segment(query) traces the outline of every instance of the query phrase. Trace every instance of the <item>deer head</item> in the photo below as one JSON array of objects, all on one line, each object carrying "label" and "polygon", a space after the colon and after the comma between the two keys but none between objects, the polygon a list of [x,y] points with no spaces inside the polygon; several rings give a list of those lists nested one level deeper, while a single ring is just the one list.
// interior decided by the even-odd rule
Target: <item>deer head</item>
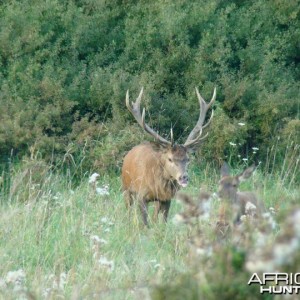
[{"label": "deer head", "polygon": [[230,176],[230,169],[229,165],[225,162],[224,162],[221,168],[221,179],[219,182],[219,189],[218,193],[220,198],[233,201],[237,201],[237,197],[238,188],[241,182],[246,180],[246,179],[250,178],[256,168],[256,166],[254,165],[245,169],[243,172],[235,176]]},{"label": "deer head", "polygon": [[206,115],[208,110],[214,102],[216,97],[216,87],[214,90],[212,98],[210,102],[206,103],[196,87],[196,95],[197,95],[200,107],[199,117],[197,122],[187,138],[184,144],[174,144],[173,131],[171,128],[170,140],[168,140],[159,135],[159,133],[151,128],[145,121],[145,107],[142,111],[140,107],[143,93],[143,88],[142,88],[135,102],[130,103],[129,98],[129,90],[126,94],[126,106],[137,122],[150,136],[154,137],[157,146],[157,150],[161,153],[161,164],[163,165],[166,178],[176,180],[179,185],[185,187],[188,183],[188,179],[187,168],[189,160],[188,153],[193,152],[198,145],[207,137],[208,133],[202,136],[203,129],[205,129],[210,123],[213,117],[213,110],[212,112],[209,121],[204,125]]}]

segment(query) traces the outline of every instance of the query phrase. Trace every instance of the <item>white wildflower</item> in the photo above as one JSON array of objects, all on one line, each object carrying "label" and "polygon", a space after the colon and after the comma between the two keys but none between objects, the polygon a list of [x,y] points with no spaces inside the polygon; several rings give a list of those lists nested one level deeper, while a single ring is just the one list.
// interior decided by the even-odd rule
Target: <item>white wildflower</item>
[{"label": "white wildflower", "polygon": [[101,223],[104,224],[108,225],[109,226],[113,226],[114,224],[115,223],[111,221],[106,217],[102,217],[100,220]]},{"label": "white wildflower", "polygon": [[201,216],[200,217],[199,219],[207,221],[210,219],[210,214],[211,213],[207,212],[205,213]]},{"label": "white wildflower", "polygon": [[247,161],[249,160],[246,158],[242,158],[242,160],[246,162]]},{"label": "white wildflower", "polygon": [[211,246],[206,248],[198,247],[197,246],[196,251],[197,255],[204,257],[210,257],[212,254],[212,248]]},{"label": "white wildflower", "polygon": [[248,201],[245,206],[245,210],[246,214],[253,215],[255,214],[257,207],[252,203]]},{"label": "white wildflower", "polygon": [[105,245],[109,243],[105,240],[96,235],[92,235],[90,238],[92,242],[99,244],[103,244]]},{"label": "white wildflower", "polygon": [[276,212],[274,208],[272,207],[270,207],[269,210],[272,214],[275,214]]},{"label": "white wildflower", "polygon": [[154,265],[154,267],[155,269],[160,267],[162,265],[158,263]]},{"label": "white wildflower", "polygon": [[263,249],[266,245],[268,241],[268,235],[258,230],[256,230],[255,235],[255,247],[258,249]]},{"label": "white wildflower", "polygon": [[263,213],[262,216],[267,222],[267,224],[269,224],[271,226],[272,230],[276,229],[277,225],[277,224],[274,219],[272,215],[270,214],[273,212],[265,212],[267,213]]},{"label": "white wildflower", "polygon": [[246,215],[243,215],[240,217],[240,221],[243,223],[247,221],[248,217]]},{"label": "white wildflower", "polygon": [[273,260],[262,260],[256,259],[255,261],[251,260],[246,262],[245,266],[248,271],[252,273],[257,272],[272,272],[276,270]]},{"label": "white wildflower", "polygon": [[89,177],[89,181],[87,181],[91,184],[92,184],[96,183],[97,179],[100,175],[98,173],[94,173]]},{"label": "white wildflower", "polygon": [[56,290],[60,290],[63,291],[67,280],[67,274],[64,272],[62,272],[58,277],[54,276],[54,279],[52,285],[52,289]]},{"label": "white wildflower", "polygon": [[3,290],[7,288],[7,287],[6,283],[4,279],[0,278],[0,290]]},{"label": "white wildflower", "polygon": [[294,229],[295,234],[299,239],[300,235],[300,211],[299,209],[293,214],[292,218],[292,222]]},{"label": "white wildflower", "polygon": [[51,288],[47,288],[43,290],[42,295],[44,298],[48,298],[50,295],[52,291],[52,289]]},{"label": "white wildflower", "polygon": [[297,238],[293,238],[287,243],[278,243],[274,245],[273,251],[275,263],[280,266],[281,265],[285,264],[289,261],[292,261],[293,257],[293,256],[299,249],[299,242]]},{"label": "white wildflower", "polygon": [[109,260],[105,257],[101,255],[98,261],[98,263],[102,266],[106,267],[109,271],[113,271],[114,267],[114,261],[110,260]]},{"label": "white wildflower", "polygon": [[173,224],[177,225],[180,224],[184,223],[184,219],[182,215],[180,214],[175,214],[175,215],[172,220]]},{"label": "white wildflower", "polygon": [[108,222],[108,218],[106,217],[102,217],[100,220],[100,222],[104,224]]},{"label": "white wildflower", "polygon": [[232,146],[236,146],[236,143],[230,142],[228,143]]},{"label": "white wildflower", "polygon": [[258,152],[254,151],[251,153],[255,154]]},{"label": "white wildflower", "polygon": [[242,122],[238,123],[239,126],[245,126],[246,124]]},{"label": "white wildflower", "polygon": [[257,151],[260,149],[257,147],[252,147],[252,150]]},{"label": "white wildflower", "polygon": [[109,190],[109,186],[107,185],[102,186],[104,187],[96,187],[96,193],[99,195],[103,196],[110,195]]},{"label": "white wildflower", "polygon": [[207,201],[203,201],[202,204],[202,208],[204,212],[205,213],[209,213],[211,209],[211,201],[209,200],[205,200]]},{"label": "white wildflower", "polygon": [[5,280],[7,284],[20,285],[22,285],[24,283],[26,276],[24,270],[20,269],[16,271],[10,271],[7,273],[6,280]]},{"label": "white wildflower", "polygon": [[202,216],[200,216],[200,219],[204,220],[208,220],[210,219],[211,207],[211,200],[209,197],[209,199],[202,201],[201,205],[202,211]]},{"label": "white wildflower", "polygon": [[219,200],[219,197],[217,193],[215,191],[212,195],[212,198],[215,199]]},{"label": "white wildflower", "polygon": [[25,292],[26,292],[27,288],[20,284],[15,284],[17,285],[14,285],[12,290],[13,290],[14,293],[18,293],[20,294],[20,298],[17,298],[22,300],[25,299],[27,298],[22,298],[23,295],[24,297],[26,296],[21,294]]}]

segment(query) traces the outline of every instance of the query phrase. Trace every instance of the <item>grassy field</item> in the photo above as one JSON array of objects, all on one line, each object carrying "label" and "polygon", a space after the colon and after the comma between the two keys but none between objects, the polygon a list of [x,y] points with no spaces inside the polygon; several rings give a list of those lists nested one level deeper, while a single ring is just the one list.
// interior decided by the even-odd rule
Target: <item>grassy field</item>
[{"label": "grassy field", "polygon": [[[150,228],[144,228],[136,206],[130,213],[125,209],[119,176],[100,175],[97,185],[101,187],[109,184],[108,195],[99,195],[88,181],[88,176],[83,177],[76,185],[72,184],[68,176],[52,171],[48,166],[37,160],[32,159],[11,171],[9,196],[2,195],[0,211],[0,298],[5,299],[146,299],[152,298],[159,299],[196,299],[204,294],[204,299],[216,299],[219,292],[223,293],[223,298],[230,297],[234,294],[236,299],[242,299],[238,292],[247,293],[247,281],[250,275],[243,266],[232,271],[219,256],[217,263],[213,265],[207,260],[196,260],[191,256],[188,242],[195,231],[191,226],[177,225],[171,219],[184,208],[178,200],[172,203],[168,223],[151,223]],[[263,199],[267,207],[274,207],[278,214],[299,201],[299,188],[295,182],[283,182],[279,172],[266,177],[259,167],[253,177],[243,185],[240,189],[255,189],[259,197]],[[201,187],[210,192],[216,192],[219,178],[218,171],[204,164],[200,168],[192,165],[190,170],[191,182],[185,192],[191,195],[197,196]],[[216,240],[211,229],[215,223],[219,200],[213,199],[213,213],[209,221],[200,220],[196,229],[212,241]],[[233,250],[226,243],[221,252],[227,257]],[[210,276],[215,277],[223,286],[213,286],[209,280]],[[244,287],[235,285],[237,274],[243,274],[240,278]],[[271,233],[274,238],[278,233],[278,228]],[[222,277],[227,272],[228,282]]]},{"label": "grassy field", "polygon": [[[41,1],[15,0],[0,2],[0,299],[126,299],[183,300],[202,299],[271,299],[266,293],[260,297],[258,285],[247,286],[252,272],[300,272],[300,118],[300,69],[299,65],[300,15],[300,0],[223,1],[219,0],[187,1],[53,0]],[[204,208],[199,192],[206,191],[211,195],[212,209],[208,218],[201,211],[199,218],[188,218],[184,224],[179,222],[182,213],[189,209],[182,199],[173,199],[167,225],[161,220],[144,228],[138,208],[126,211],[121,188],[120,171],[125,153],[149,136],[137,124],[126,107],[126,90],[133,102],[143,86],[145,92],[140,106],[144,111],[145,122],[167,139],[172,128],[176,142],[183,144],[194,126],[199,131],[199,106],[195,92],[195,86],[208,104],[216,87],[216,102],[208,109],[207,118],[214,116],[209,128],[202,124],[203,135],[210,134],[192,159],[189,171],[190,185],[182,191],[192,198],[197,209]],[[226,159],[236,175],[254,162],[259,165],[252,177],[240,186],[241,190],[253,190],[264,202],[268,212],[257,219],[245,216],[237,227],[232,218],[221,223],[220,207],[230,215],[231,204],[218,199],[219,164]],[[100,174],[97,185],[89,182],[94,171]]]}]

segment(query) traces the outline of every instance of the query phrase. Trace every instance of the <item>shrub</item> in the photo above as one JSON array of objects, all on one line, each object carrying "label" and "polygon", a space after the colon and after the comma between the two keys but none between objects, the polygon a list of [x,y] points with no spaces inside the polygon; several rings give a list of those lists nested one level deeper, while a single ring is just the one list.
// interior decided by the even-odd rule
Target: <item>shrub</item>
[{"label": "shrub", "polygon": [[[265,161],[269,149],[279,136],[283,139],[297,131],[299,92],[299,14],[300,8],[296,0],[287,4],[282,1],[201,1],[157,1],[153,3],[134,1],[68,1],[63,3],[53,0],[43,4],[37,1],[0,2],[0,97],[1,101],[0,154],[7,157],[12,151],[21,158],[33,145],[38,146],[43,156],[48,159],[55,156],[62,160],[70,145],[77,142],[72,130],[80,120],[89,121],[92,129],[95,125],[95,120],[109,128],[113,122],[116,129],[108,140],[114,143],[118,153],[122,152],[123,140],[114,135],[125,128],[130,117],[123,104],[127,88],[135,96],[141,86],[145,87],[145,104],[156,127],[162,132],[168,133],[171,125],[180,142],[198,116],[198,106],[194,93],[195,86],[199,87],[204,98],[208,99],[214,86],[217,86],[217,112],[211,134],[205,145],[203,153],[205,158],[218,160],[230,155],[231,149],[228,141],[238,141],[241,155],[247,155],[252,146],[259,147],[258,160]],[[106,155],[112,151],[100,147],[105,153],[96,155],[105,161],[98,164],[110,169]],[[278,152],[282,158],[285,152],[285,142],[278,144]],[[248,125],[242,131],[237,125],[240,121]],[[86,129],[78,135],[87,135]]]}]

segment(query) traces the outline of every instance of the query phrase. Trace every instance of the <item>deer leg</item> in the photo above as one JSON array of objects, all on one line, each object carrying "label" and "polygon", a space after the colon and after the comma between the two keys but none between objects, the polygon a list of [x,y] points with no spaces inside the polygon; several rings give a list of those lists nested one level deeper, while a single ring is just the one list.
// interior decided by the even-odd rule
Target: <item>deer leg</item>
[{"label": "deer leg", "polygon": [[167,222],[167,219],[168,215],[171,202],[172,201],[168,200],[166,201],[161,201],[160,204],[160,211],[162,212],[164,221]]},{"label": "deer leg", "polygon": [[153,215],[154,222],[157,222],[158,218],[159,211],[161,210],[161,202],[158,200],[156,200],[154,204],[155,208],[154,206],[154,217]]},{"label": "deer leg", "polygon": [[133,203],[132,193],[130,191],[126,190],[125,192],[124,190],[124,196],[126,208],[129,209]]},{"label": "deer leg", "polygon": [[145,199],[141,199],[139,202],[140,212],[141,210],[142,217],[144,224],[144,225],[148,226],[148,219],[147,221],[148,214],[148,210],[147,203]]}]

